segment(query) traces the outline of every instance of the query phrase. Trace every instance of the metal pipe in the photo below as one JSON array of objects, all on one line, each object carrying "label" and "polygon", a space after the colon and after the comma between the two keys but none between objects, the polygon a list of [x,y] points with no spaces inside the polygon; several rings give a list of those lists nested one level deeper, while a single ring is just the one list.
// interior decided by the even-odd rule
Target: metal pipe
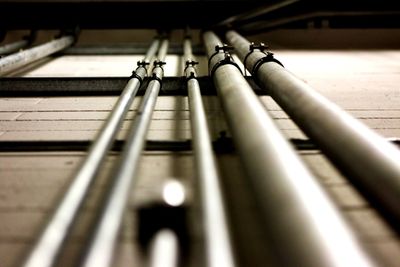
[{"label": "metal pipe", "polygon": [[226,50],[216,49],[216,45],[221,48],[222,44],[213,32],[205,32],[203,36],[208,56],[215,54],[210,60],[210,67],[213,80],[218,92],[235,144],[253,190],[265,227],[278,266],[372,266],[371,262],[355,240],[353,235],[328,197],[302,162],[291,146],[278,129],[273,120],[269,115],[242,75],[238,67],[233,64]]},{"label": "metal pipe", "polygon": [[28,46],[29,42],[28,40],[24,39],[11,43],[7,44],[0,47],[0,55],[4,55],[12,53],[27,46]]},{"label": "metal pipe", "polygon": [[[274,62],[266,62],[259,66],[257,71],[253,75],[262,87],[270,92],[271,96],[295,122],[327,155],[337,166],[341,167],[356,184],[361,185],[363,189],[389,213],[400,223],[400,153],[399,149],[359,121],[307,85],[284,68]],[[226,36],[230,43],[234,45],[239,57],[243,60],[249,52],[249,42],[237,33],[233,31],[229,31]],[[255,50],[247,58],[246,67],[253,69],[257,61],[266,56],[259,51]]]},{"label": "metal pipe", "polygon": [[159,92],[161,87],[161,80],[163,76],[163,71],[161,62],[165,59],[168,47],[168,40],[164,39],[161,44],[158,54],[158,60],[154,62],[154,67],[152,72],[153,78],[148,84],[145,95],[132,124],[129,131],[128,136],[119,161],[114,171],[113,182],[107,195],[105,204],[101,211],[97,225],[94,234],[84,258],[82,266],[89,267],[105,267],[110,266],[115,245],[127,202],[131,191],[131,185],[133,184],[138,167],[140,157],[146,141],[146,137],[157,98]]},{"label": "metal pipe", "polygon": [[[27,259],[23,265],[25,267],[49,267],[55,265],[57,256],[62,247],[63,242],[67,236],[88,191],[107,153],[111,146],[136,93],[140,86],[141,82],[139,78],[143,79],[147,72],[145,66],[139,66],[135,72],[138,77],[134,77],[129,80],[125,88],[114,107],[102,129],[100,131],[89,151],[87,156],[81,166],[76,175],[57,208],[44,229],[36,243],[33,247]],[[159,45],[159,40],[154,40],[145,57],[144,61],[150,61],[153,57]]]},{"label": "metal pipe", "polygon": [[206,244],[207,267],[217,267],[221,266],[230,267],[235,266],[231,238],[228,231],[228,227],[225,204],[223,200],[220,181],[212,148],[212,145],[200,91],[200,87],[196,78],[197,72],[191,48],[191,40],[188,38],[184,40],[184,55],[186,62],[185,74],[187,83],[193,142],[195,157],[196,174],[199,180],[201,197],[203,212],[203,221]]},{"label": "metal pipe", "polygon": [[179,262],[179,244],[178,239],[176,235],[172,230],[166,229],[162,229],[156,233],[154,237],[150,246],[150,258],[149,267],[177,267]]},{"label": "metal pipe", "polygon": [[191,41],[191,39],[187,37],[184,39],[183,48],[183,56],[184,60],[191,60],[193,56]]},{"label": "metal pipe", "polygon": [[0,75],[2,75],[13,70],[15,70],[23,66],[45,57],[54,53],[62,50],[72,45],[75,38],[72,36],[65,36],[60,38],[53,40],[41,45],[19,52],[10,55],[0,59]]}]

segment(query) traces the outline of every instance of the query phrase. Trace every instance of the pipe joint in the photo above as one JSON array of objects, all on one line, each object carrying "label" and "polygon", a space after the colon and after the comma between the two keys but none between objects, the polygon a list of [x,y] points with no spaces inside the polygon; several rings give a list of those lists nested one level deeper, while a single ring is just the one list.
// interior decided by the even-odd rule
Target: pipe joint
[{"label": "pipe joint", "polygon": [[130,79],[135,78],[139,80],[140,84],[141,85],[142,85],[144,76],[147,76],[147,67],[150,63],[149,62],[144,60],[141,60],[137,62],[137,69],[133,71],[131,77],[130,75]]},{"label": "pipe joint", "polygon": [[215,63],[211,69],[209,74],[211,78],[212,77],[213,77],[216,70],[220,67],[224,65],[230,64],[234,66],[243,74],[242,71],[235,61],[234,61],[232,57],[229,53],[225,53],[224,58]]},{"label": "pipe joint", "polygon": [[266,55],[268,54],[264,52],[264,51],[270,47],[261,42],[257,46],[253,41],[249,46],[249,51],[246,55],[243,61],[244,67],[244,74],[246,77],[247,61],[247,60],[252,53],[253,55],[253,53],[255,49],[260,50],[258,51]]},{"label": "pipe joint", "polygon": [[185,74],[187,82],[189,80],[197,77],[196,72],[196,68],[194,67],[200,63],[198,62],[190,59],[185,62],[184,76]]},{"label": "pipe joint", "polygon": [[156,60],[154,63],[154,67],[152,73],[152,78],[151,76],[150,81],[153,80],[157,80],[160,84],[160,88],[162,88],[162,79],[164,75],[164,71],[163,66],[164,64],[165,66],[166,62],[160,60]]},{"label": "pipe joint", "polygon": [[233,50],[234,48],[231,46],[226,45],[228,44],[223,44],[222,46],[218,45],[215,46],[215,52],[209,57],[208,64],[208,65],[210,69],[211,62],[214,57],[222,51],[222,52],[226,54]]},{"label": "pipe joint", "polygon": [[150,65],[150,62],[143,60],[141,60],[137,62],[137,66],[140,67],[142,67],[146,69],[147,71],[147,66]]},{"label": "pipe joint", "polygon": [[188,67],[194,67],[199,64],[199,62],[191,59],[187,60],[185,63],[185,67],[184,72],[185,72],[187,68],[188,70]]},{"label": "pipe joint", "polygon": [[147,69],[145,67],[141,66],[140,66],[135,70],[133,71],[131,77],[130,75],[129,79],[135,78],[139,80],[140,86],[141,86],[143,82],[143,78],[147,75]]},{"label": "pipe joint", "polygon": [[265,43],[260,43],[256,45],[253,41],[249,46],[249,51],[244,58],[243,62],[244,68],[244,74],[246,77],[246,72],[247,68],[248,60],[251,55],[256,52],[266,55],[264,56],[258,60],[256,62],[253,66],[252,70],[250,72],[253,77],[255,77],[257,72],[261,65],[267,62],[274,62],[284,67],[283,64],[274,57],[272,52],[266,51],[265,50],[269,48],[268,45],[263,44]]},{"label": "pipe joint", "polygon": [[159,67],[163,69],[163,65],[167,64],[166,63],[166,62],[160,60],[156,60],[154,63],[154,68]]},{"label": "pipe joint", "polygon": [[[251,75],[254,77],[257,77],[257,73],[259,69],[264,63],[273,62],[277,63],[278,64],[283,67],[285,66],[278,60],[274,57],[273,53],[269,52],[264,53],[263,51],[263,53],[266,55],[255,62],[251,71]],[[244,66],[246,70],[246,61],[244,61]],[[249,52],[249,54],[245,57],[247,57],[254,52]]]},{"label": "pipe joint", "polygon": [[[220,67],[224,65],[229,64],[233,65],[239,69],[241,73],[242,72],[240,68],[233,59],[229,52],[233,50],[234,48],[225,44],[221,45],[223,46],[217,45],[215,47],[215,51],[209,58],[208,64],[209,68],[209,77],[213,77],[216,70]],[[223,58],[217,61],[216,63],[212,64],[212,60],[218,55],[223,55]]]}]

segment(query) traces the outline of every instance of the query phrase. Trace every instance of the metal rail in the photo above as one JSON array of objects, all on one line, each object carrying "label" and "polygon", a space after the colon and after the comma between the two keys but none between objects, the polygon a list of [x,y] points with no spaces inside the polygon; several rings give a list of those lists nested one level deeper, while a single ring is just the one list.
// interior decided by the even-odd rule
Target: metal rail
[{"label": "metal rail", "polygon": [[[137,91],[147,71],[144,66],[139,66],[135,72],[137,76],[130,79],[114,107],[105,124],[99,133],[89,151],[88,154],[77,173],[73,181],[67,190],[59,205],[45,227],[39,238],[33,247],[27,259],[23,265],[25,267],[47,267],[54,266],[57,260],[57,256],[70,229],[89,189],[98,171],[101,164],[110,148]],[[150,47],[143,61],[147,62],[152,59],[159,45],[159,40],[155,40]]]},{"label": "metal rail", "polygon": [[278,266],[369,266],[373,265],[359,245],[336,209],[325,193],[298,157],[293,149],[280,132],[267,112],[249,86],[227,51],[230,47],[222,46],[221,42],[213,32],[204,32],[203,37],[210,63],[211,74],[218,92],[234,141],[245,170],[252,185],[255,197],[258,203],[268,237],[273,244],[274,253]]},{"label": "metal rail", "polygon": [[107,195],[105,204],[102,209],[99,218],[94,234],[83,261],[82,266],[89,267],[105,267],[110,266],[114,249],[121,223],[130,193],[132,184],[136,174],[141,154],[145,145],[147,132],[150,124],[151,118],[161,86],[161,80],[164,72],[162,67],[168,48],[168,40],[163,39],[158,54],[158,59],[154,63],[152,74],[153,79],[149,83],[144,97],[137,114],[130,128],[119,162],[114,171],[113,182]]},{"label": "metal rail", "polygon": [[[105,95],[120,95],[128,79],[119,77],[34,77],[5,77],[0,79],[0,96],[14,97],[37,96],[82,96]],[[163,89],[159,95],[174,96],[180,95],[187,96],[187,91],[181,89],[186,87],[186,80],[181,77],[176,76],[172,77],[163,77]],[[216,93],[213,83],[207,76],[198,77],[198,81],[202,89],[202,95],[215,95]],[[267,95],[266,91],[259,88],[249,76],[248,80],[251,84],[257,95]],[[146,87],[142,86],[137,93],[137,95],[144,95]],[[145,77],[143,84],[147,84],[151,77]]]},{"label": "metal rail", "polygon": [[371,195],[375,201],[398,222],[400,222],[400,153],[399,149],[336,105],[321,95],[281,66],[275,62],[268,60],[261,62],[267,55],[256,49],[249,55],[249,42],[237,33],[233,31],[229,31],[226,36],[230,43],[234,45],[238,55],[242,60],[247,56],[246,67],[254,70],[252,75],[259,81],[259,85],[268,90],[273,98],[296,123],[326,154],[333,162],[348,174],[349,179],[353,180]]},{"label": "metal rail", "polygon": [[[91,144],[91,141],[69,140],[45,141],[37,140],[39,141],[0,141],[0,152],[33,152],[56,151],[87,151]],[[190,140],[179,140],[175,141],[159,140],[147,140],[145,149],[148,151],[188,151],[192,150],[192,144]],[[225,137],[220,137],[212,142],[212,146],[216,153],[220,154],[233,152],[234,148],[232,143],[232,139],[224,136]],[[296,150],[318,150],[319,148],[311,141],[307,139],[290,139],[290,141]],[[116,140],[110,150],[113,151],[120,152],[124,144],[124,140]],[[388,138],[387,140],[400,148],[400,138]]]},{"label": "metal rail", "polygon": [[72,45],[75,39],[73,36],[66,36],[59,38],[38,46],[19,52],[10,55],[0,59],[0,75],[4,74],[40,59],[57,52],[62,50]]},{"label": "metal rail", "polygon": [[[74,141],[68,140],[46,141],[42,141],[0,141],[0,152],[22,152],[67,151],[87,151],[91,144],[91,141],[80,141],[78,140]],[[147,140],[145,150],[150,151],[188,151],[192,150],[192,144],[190,140],[166,141],[168,140]],[[235,150],[233,146],[232,139],[228,137],[220,137],[212,142],[213,150],[218,154],[231,153]],[[295,149],[304,151],[311,150],[318,150],[319,148],[311,140],[305,139],[298,139],[294,138],[289,140]],[[116,140],[110,150],[111,151],[120,152],[124,144],[124,140]],[[400,148],[400,138],[388,138],[387,141]]]},{"label": "metal rail", "polygon": [[206,244],[206,248],[207,266],[212,267],[221,267],[219,266],[230,267],[235,266],[235,263],[232,248],[232,244],[227,221],[225,204],[223,200],[222,192],[214,156],[203,104],[201,97],[200,88],[197,78],[196,63],[193,57],[190,38],[184,39],[184,57],[186,61],[185,74],[187,83],[193,142],[195,157],[196,173],[199,180],[203,212],[203,221]]},{"label": "metal rail", "polygon": [[[62,55],[133,55],[142,54],[146,53],[147,48],[141,41],[136,43],[120,44],[98,45],[84,45],[74,46],[69,48],[62,51]],[[183,55],[183,51],[181,43],[171,43],[169,47],[169,53],[174,54]],[[200,44],[193,47],[193,53],[197,55],[203,55],[204,53],[203,47]]]}]

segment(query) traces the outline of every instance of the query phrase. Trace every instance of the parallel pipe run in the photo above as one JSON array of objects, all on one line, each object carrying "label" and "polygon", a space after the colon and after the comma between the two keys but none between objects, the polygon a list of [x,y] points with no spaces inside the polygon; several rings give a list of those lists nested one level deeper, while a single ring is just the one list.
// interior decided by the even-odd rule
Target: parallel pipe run
[{"label": "parallel pipe run", "polygon": [[[372,266],[371,262],[356,242],[352,234],[329,199],[313,177],[300,160],[293,149],[280,132],[265,109],[241,74],[240,70],[226,59],[230,55],[214,47],[223,45],[213,32],[205,32],[203,36],[209,58],[213,54],[210,64],[210,69],[219,64],[212,77],[215,84],[237,148],[260,208],[260,214],[264,220],[266,232],[274,250],[278,266]],[[220,64],[221,60],[225,60],[225,64]]]},{"label": "parallel pipe run", "polygon": [[[253,75],[261,87],[269,91],[271,96],[296,123],[327,155],[333,162],[348,174],[349,179],[352,179],[372,196],[377,203],[398,222],[400,222],[400,151],[393,145],[333,103],[321,95],[281,66],[273,62],[260,62],[266,56],[260,51],[255,50],[246,58],[246,65],[248,69],[254,69]],[[239,57],[243,61],[249,52],[249,42],[237,33],[233,31],[229,31],[226,36],[230,43],[234,46]]]},{"label": "parallel pipe run", "polygon": [[184,56],[186,60],[185,75],[187,79],[187,83],[192,130],[194,151],[195,151],[196,171],[199,180],[201,197],[203,210],[203,219],[206,247],[207,267],[231,267],[235,265],[230,236],[229,236],[225,205],[223,199],[220,182],[214,157],[211,140],[205,114],[204,107],[202,102],[199,83],[195,77],[197,77],[197,73],[191,50],[191,43],[190,39],[185,39],[184,44]]},{"label": "parallel pipe run", "polygon": [[19,50],[20,49],[24,48],[24,47],[28,46],[29,42],[28,40],[24,39],[22,40],[21,40],[8,44],[5,45],[0,47],[0,56],[3,55],[9,54]]},{"label": "parallel pipe run", "polygon": [[[97,174],[99,169],[111,146],[137,91],[140,87],[141,81],[146,75],[147,71],[145,67],[141,65],[136,69],[134,77],[130,79],[114,107],[102,129],[100,131],[89,151],[87,156],[81,166],[59,205],[50,219],[30,253],[23,266],[26,267],[50,267],[56,264],[57,257],[73,223],[89,189]],[[144,62],[150,61],[154,56],[159,45],[159,40],[154,40],[145,57]]]},{"label": "parallel pipe run", "polygon": [[2,75],[13,70],[15,70],[23,66],[50,55],[62,50],[72,45],[74,41],[74,36],[65,36],[60,38],[59,38],[38,46],[19,52],[10,55],[0,59],[0,75]]},{"label": "parallel pipe run", "polygon": [[130,128],[126,142],[119,161],[114,171],[113,180],[110,190],[107,195],[105,205],[102,209],[99,218],[98,223],[84,259],[82,266],[87,267],[106,267],[111,266],[112,256],[116,243],[118,234],[124,213],[138,167],[140,158],[142,152],[146,141],[146,137],[157,98],[159,92],[161,87],[161,81],[164,72],[162,67],[168,48],[168,40],[164,39],[161,44],[158,55],[158,59],[154,63],[154,67],[152,72],[153,78],[148,85],[144,97],[137,114]]}]

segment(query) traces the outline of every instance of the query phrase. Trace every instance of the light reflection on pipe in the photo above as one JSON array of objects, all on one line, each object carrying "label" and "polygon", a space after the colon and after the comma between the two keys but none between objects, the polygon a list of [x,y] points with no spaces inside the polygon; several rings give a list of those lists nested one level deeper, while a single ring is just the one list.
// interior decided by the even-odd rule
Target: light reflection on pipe
[{"label": "light reflection on pipe", "polygon": [[163,193],[162,191],[163,199],[168,205],[176,207],[180,206],[184,203],[185,199],[185,191],[183,185],[179,182],[175,180],[172,180],[167,182],[163,188]]}]

